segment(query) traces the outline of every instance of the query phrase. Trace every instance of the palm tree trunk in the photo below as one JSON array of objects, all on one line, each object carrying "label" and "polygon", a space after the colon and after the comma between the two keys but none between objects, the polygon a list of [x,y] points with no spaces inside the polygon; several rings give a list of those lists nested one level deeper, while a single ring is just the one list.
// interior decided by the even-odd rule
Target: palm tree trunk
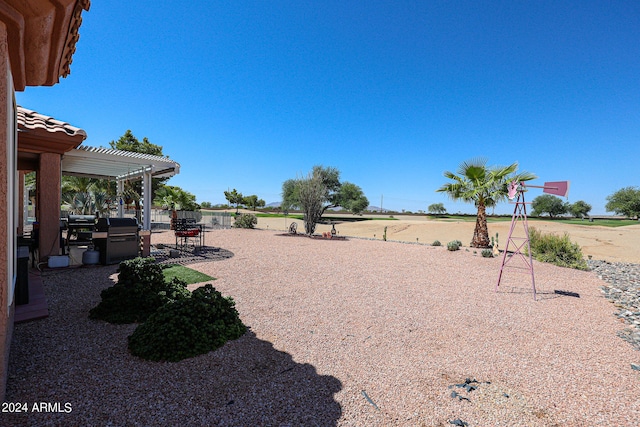
[{"label": "palm tree trunk", "polygon": [[477,215],[476,224],[473,237],[471,244],[472,247],[481,248],[485,248],[489,247],[490,242],[487,224],[486,209],[485,204],[478,204],[478,210]]}]

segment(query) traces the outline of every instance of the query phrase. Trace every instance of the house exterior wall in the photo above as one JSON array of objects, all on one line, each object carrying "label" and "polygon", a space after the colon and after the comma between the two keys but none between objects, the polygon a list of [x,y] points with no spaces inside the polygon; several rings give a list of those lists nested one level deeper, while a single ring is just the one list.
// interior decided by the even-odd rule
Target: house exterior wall
[{"label": "house exterior wall", "polygon": [[[69,68],[79,35],[78,30],[82,22],[81,13],[90,8],[90,0],[0,0],[0,401],[4,401],[7,379],[8,359],[13,328],[14,306],[13,295],[16,273],[16,237],[18,212],[17,169],[17,109],[15,101],[15,90],[24,90],[25,86],[53,85],[70,73]],[[60,184],[59,153],[56,184]],[[59,238],[59,225],[56,225],[56,237],[52,239],[55,244]],[[59,220],[59,205],[53,218]],[[48,157],[47,162],[53,161]]]},{"label": "house exterior wall", "polygon": [[15,284],[15,259],[14,255],[16,246],[15,231],[15,210],[17,205],[15,201],[15,172],[16,162],[17,130],[13,82],[8,54],[7,31],[6,26],[0,22],[0,161],[4,165],[0,169],[0,218],[4,219],[0,224],[0,370],[0,401],[4,401],[5,394],[10,346],[13,330],[13,317],[14,313],[13,292]]}]

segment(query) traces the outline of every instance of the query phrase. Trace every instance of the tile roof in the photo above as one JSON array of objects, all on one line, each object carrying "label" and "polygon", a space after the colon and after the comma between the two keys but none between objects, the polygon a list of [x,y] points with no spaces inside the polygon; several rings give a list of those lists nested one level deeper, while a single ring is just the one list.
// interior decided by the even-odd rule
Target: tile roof
[{"label": "tile roof", "polygon": [[70,137],[76,137],[86,139],[87,135],[83,129],[73,126],[67,123],[22,107],[18,105],[17,110],[17,118],[19,130],[26,131],[30,130],[42,132],[45,131],[54,134],[60,134],[61,133]]},{"label": "tile roof", "polygon": [[6,38],[3,42],[6,46],[15,91],[22,91],[27,86],[50,86],[59,82],[60,77],[66,77],[70,72],[70,67],[79,37],[79,29],[82,23],[82,13],[89,10],[91,4],[90,0],[1,0],[0,5],[0,25],[6,27]]},{"label": "tile roof", "polygon": [[59,76],[66,77],[70,72],[70,65],[72,62],[72,57],[76,49],[76,44],[79,39],[79,29],[82,23],[82,14],[83,10],[89,11],[90,5],[90,0],[78,0],[75,6],[71,17],[71,21],[67,40],[63,49],[62,58],[60,63]]}]

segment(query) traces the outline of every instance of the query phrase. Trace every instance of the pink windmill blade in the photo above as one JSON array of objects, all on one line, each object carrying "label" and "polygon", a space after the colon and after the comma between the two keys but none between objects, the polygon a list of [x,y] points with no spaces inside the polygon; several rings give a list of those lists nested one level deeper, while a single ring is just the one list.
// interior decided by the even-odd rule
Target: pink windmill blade
[{"label": "pink windmill blade", "polygon": [[518,186],[518,182],[516,181],[511,181],[513,182],[509,183],[508,190],[508,196],[509,200],[513,200],[515,197],[517,192]]},{"label": "pink windmill blade", "polygon": [[568,197],[570,182],[568,181],[560,181],[558,182],[545,182],[542,188],[544,193],[546,193],[563,197]]}]

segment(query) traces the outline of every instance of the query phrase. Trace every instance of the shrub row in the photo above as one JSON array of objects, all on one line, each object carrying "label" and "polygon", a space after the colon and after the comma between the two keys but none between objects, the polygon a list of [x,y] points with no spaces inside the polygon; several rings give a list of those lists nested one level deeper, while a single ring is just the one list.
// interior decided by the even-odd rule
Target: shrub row
[{"label": "shrub row", "polygon": [[550,234],[543,234],[532,226],[529,230],[529,235],[531,251],[533,258],[539,261],[551,263],[563,267],[567,267],[582,270],[588,270],[589,268],[583,256],[581,248],[577,243],[571,242],[568,234],[566,233],[562,236]]},{"label": "shrub row", "polygon": [[102,292],[102,301],[90,311],[89,318],[100,319],[112,323],[126,323],[143,322],[128,339],[129,348],[132,354],[148,360],[178,361],[217,349],[228,340],[238,338],[244,334],[246,328],[239,318],[235,303],[231,297],[223,297],[210,283],[190,293],[184,281],[174,278],[170,281],[165,281],[161,266],[154,263],[154,258],[137,258],[120,264],[118,271],[120,273],[118,283]]},{"label": "shrub row", "polygon": [[90,310],[89,317],[93,319],[98,319],[117,324],[143,322],[160,307],[169,302],[190,297],[185,281],[175,278],[168,282],[164,278],[161,265],[155,263],[155,258],[136,258],[121,263],[118,269],[119,275],[118,282],[113,286],[102,291],[101,296],[102,300],[97,306]]}]

